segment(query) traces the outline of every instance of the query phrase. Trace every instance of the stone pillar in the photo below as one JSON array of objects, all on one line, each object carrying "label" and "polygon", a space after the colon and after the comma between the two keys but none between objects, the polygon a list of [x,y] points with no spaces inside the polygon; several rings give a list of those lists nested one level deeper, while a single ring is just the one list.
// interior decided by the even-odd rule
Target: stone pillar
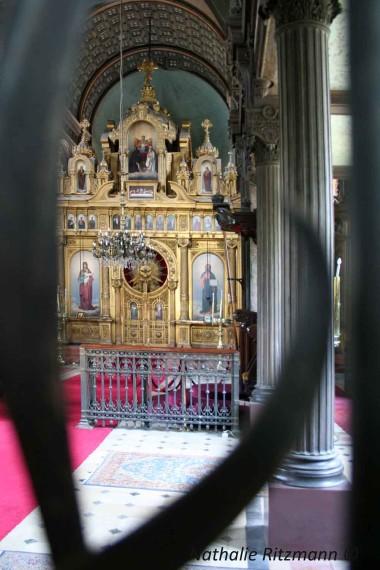
[{"label": "stone pillar", "polygon": [[110,319],[110,298],[109,275],[109,267],[102,265],[102,318],[106,319]]},{"label": "stone pillar", "polygon": [[279,148],[277,144],[268,144],[257,138],[255,146],[257,193],[257,338],[257,383],[252,395],[253,402],[264,403],[271,394],[279,375],[282,356],[282,302],[281,261],[281,212]]},{"label": "stone pillar", "polygon": [[115,344],[122,344],[122,326],[121,303],[121,295],[122,279],[118,278],[112,278],[112,285],[115,290]]},{"label": "stone pillar", "polygon": [[[329,25],[340,10],[339,0],[302,0],[296,3],[285,0],[271,0],[266,6],[276,19],[279,79],[281,136],[280,141],[281,163],[281,187],[283,202],[287,209],[301,214],[314,229],[319,237],[328,262],[331,279],[331,296],[332,291],[333,234],[334,230],[333,221],[329,78],[328,67],[328,49]],[[299,436],[292,451],[275,477],[289,485],[309,487],[326,487],[342,483],[342,465],[334,450],[334,371],[332,326],[327,341],[327,354],[317,395],[303,430]],[[292,220],[285,215],[282,228],[283,260],[282,264],[284,321],[284,348],[286,354],[293,342],[299,317],[308,317],[300,314],[302,303],[300,297],[303,284],[303,277],[308,270],[308,261]]]},{"label": "stone pillar", "polygon": [[190,239],[186,238],[180,238],[178,241],[178,246],[180,249],[180,316],[180,320],[189,320],[189,284],[188,261],[188,248],[190,244]]}]

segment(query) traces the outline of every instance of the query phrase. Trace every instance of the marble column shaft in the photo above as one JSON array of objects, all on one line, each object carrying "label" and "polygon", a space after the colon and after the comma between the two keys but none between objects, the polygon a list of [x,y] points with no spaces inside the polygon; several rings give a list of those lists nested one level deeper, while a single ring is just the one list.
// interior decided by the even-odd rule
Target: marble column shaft
[{"label": "marble column shaft", "polygon": [[[334,230],[333,219],[330,116],[330,97],[328,59],[329,25],[337,12],[338,2],[333,0],[311,0],[295,3],[278,0],[274,13],[277,24],[281,135],[280,140],[281,162],[281,186],[283,201],[288,210],[300,213],[314,229],[319,238],[325,253],[331,278],[331,296],[332,290],[333,235]],[[327,341],[327,353],[319,389],[302,433],[299,436],[292,450],[276,477],[287,484],[308,487],[324,487],[342,483],[342,466],[334,451],[334,367],[332,326]],[[293,342],[302,305],[301,293],[308,261],[293,222],[284,214],[282,230],[283,256],[284,348],[286,353]]]},{"label": "marble column shaft", "polygon": [[282,210],[280,190],[280,174],[279,153],[278,144],[266,144],[257,138],[255,146],[257,193],[257,286],[258,290],[257,323],[257,383],[252,395],[253,401],[263,403],[271,395],[280,372],[282,355],[282,291],[281,268],[281,228]]}]

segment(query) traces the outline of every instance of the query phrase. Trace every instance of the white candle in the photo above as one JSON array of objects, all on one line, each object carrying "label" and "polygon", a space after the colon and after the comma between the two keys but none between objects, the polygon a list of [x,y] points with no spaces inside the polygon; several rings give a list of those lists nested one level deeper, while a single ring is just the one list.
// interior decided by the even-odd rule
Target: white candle
[{"label": "white candle", "polygon": [[223,298],[221,295],[220,306],[220,321],[222,318],[222,310],[223,302]]},{"label": "white candle", "polygon": [[214,320],[214,307],[215,297],[215,293],[213,290],[212,295],[212,323]]}]

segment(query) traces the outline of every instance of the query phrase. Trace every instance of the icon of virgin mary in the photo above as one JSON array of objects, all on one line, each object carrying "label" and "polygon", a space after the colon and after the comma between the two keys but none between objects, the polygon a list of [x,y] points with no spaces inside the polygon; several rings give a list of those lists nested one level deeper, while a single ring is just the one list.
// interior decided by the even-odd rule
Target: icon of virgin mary
[{"label": "icon of virgin mary", "polygon": [[78,277],[79,286],[79,290],[80,300],[79,309],[89,311],[96,309],[92,304],[92,292],[94,277],[92,272],[89,267],[87,262],[84,261]]}]

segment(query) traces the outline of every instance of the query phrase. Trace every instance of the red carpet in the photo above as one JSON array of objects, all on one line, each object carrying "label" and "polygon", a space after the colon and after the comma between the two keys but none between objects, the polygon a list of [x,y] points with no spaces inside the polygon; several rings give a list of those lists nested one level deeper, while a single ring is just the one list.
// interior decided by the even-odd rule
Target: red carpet
[{"label": "red carpet", "polygon": [[335,422],[344,430],[352,436],[351,415],[352,417],[352,403],[350,398],[336,395],[335,400]]},{"label": "red carpet", "polygon": [[[2,468],[0,472],[0,488],[2,492],[0,496],[0,540],[25,517],[29,514],[36,505],[28,479],[26,475],[22,456],[19,451],[17,439],[11,423],[7,417],[4,406],[0,406],[0,454],[2,461]],[[68,434],[73,468],[76,469],[97,447],[111,430],[107,428],[98,428],[91,430],[84,430],[75,428],[80,419],[80,376],[76,375],[68,380],[64,381],[63,385],[66,402]]]}]

